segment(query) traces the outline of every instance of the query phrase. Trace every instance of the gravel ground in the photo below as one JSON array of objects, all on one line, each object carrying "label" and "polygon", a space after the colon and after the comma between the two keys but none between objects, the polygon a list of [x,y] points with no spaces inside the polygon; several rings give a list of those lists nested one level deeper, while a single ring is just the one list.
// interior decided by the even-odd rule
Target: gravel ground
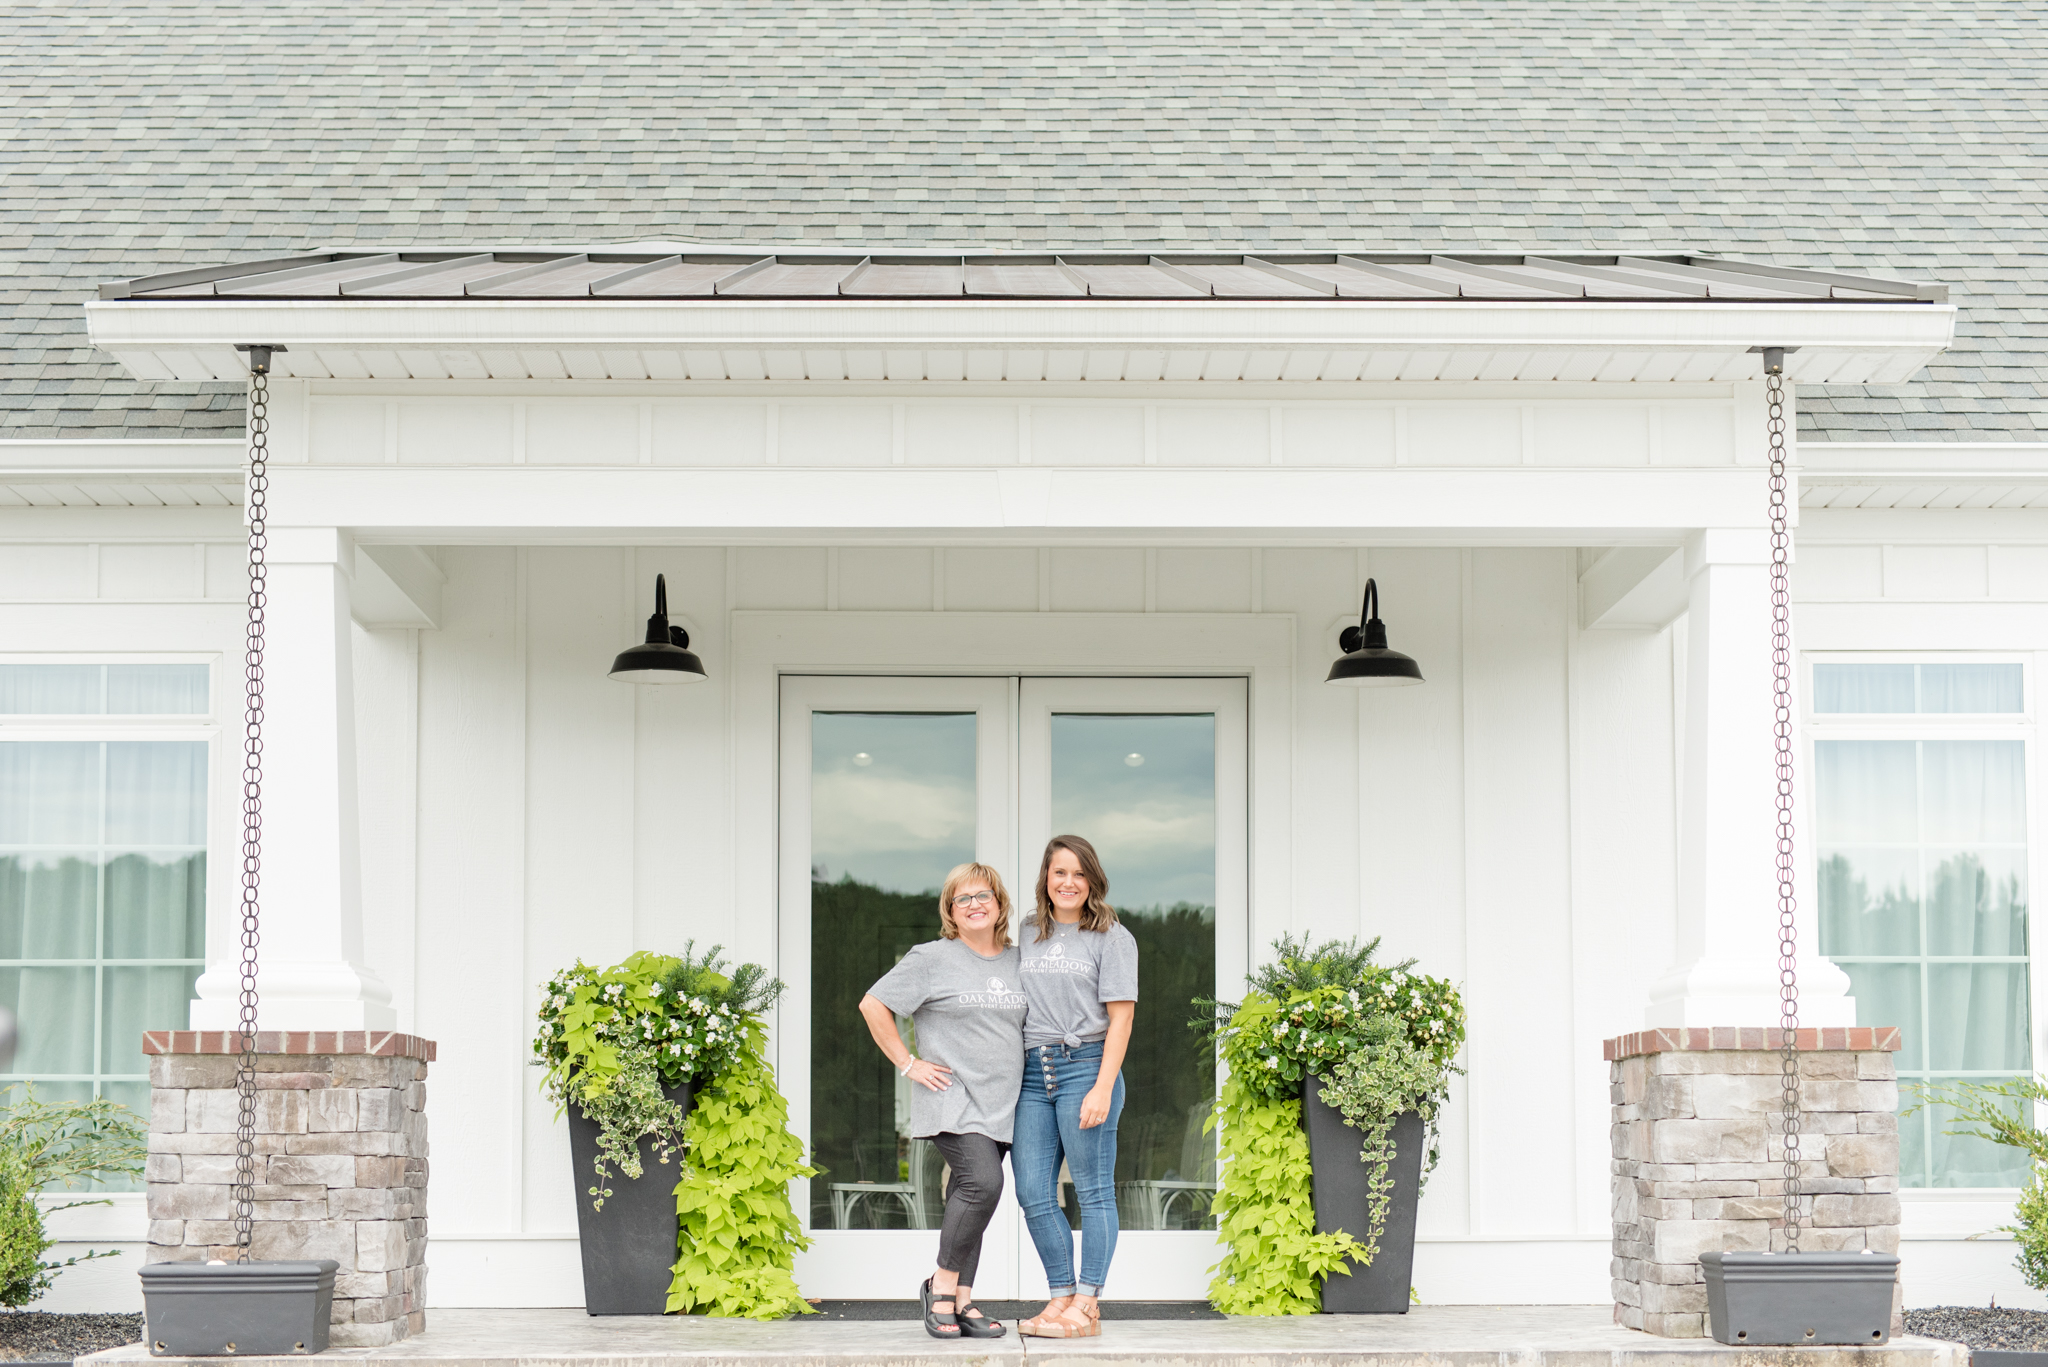
[{"label": "gravel ground", "polygon": [[142,1315],[138,1313],[69,1314],[31,1311],[0,1311],[0,1361],[43,1360],[62,1360],[142,1340]]},{"label": "gravel ground", "polygon": [[2004,1308],[1940,1307],[1905,1311],[1904,1318],[1908,1334],[1960,1342],[1974,1349],[2033,1351],[2048,1350],[2048,1312]]}]

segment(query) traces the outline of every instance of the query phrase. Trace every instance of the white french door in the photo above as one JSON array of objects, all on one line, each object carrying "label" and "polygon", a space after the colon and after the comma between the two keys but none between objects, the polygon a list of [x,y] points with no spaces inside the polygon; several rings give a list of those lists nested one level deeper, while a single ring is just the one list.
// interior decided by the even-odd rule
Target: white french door
[{"label": "white french door", "polygon": [[[1110,898],[1141,943],[1139,1020],[1124,1071],[1128,1099],[1119,1132],[1117,1195],[1123,1231],[1108,1294],[1131,1299],[1200,1297],[1216,1254],[1209,1204],[1215,1182],[1214,1140],[1200,1129],[1215,1083],[1214,1065],[1185,1028],[1191,998],[1242,984],[1248,953],[1245,681],[1238,679],[903,678],[788,676],[781,681],[779,973],[791,986],[780,1015],[778,1059],[794,1122],[823,1171],[799,1193],[798,1208],[815,1243],[797,1267],[806,1294],[837,1298],[904,1298],[930,1268],[943,1201],[944,1167],[933,1147],[908,1135],[909,1094],[868,1038],[856,1008],[860,995],[914,944],[937,937],[936,891],[950,867],[971,857],[999,869],[1018,904],[1013,936],[1024,934],[1042,849],[1051,834],[1080,834],[1095,843],[1111,879]],[[987,1300],[1042,1294],[1046,1281],[1010,1192],[985,1240],[976,1293]]]}]

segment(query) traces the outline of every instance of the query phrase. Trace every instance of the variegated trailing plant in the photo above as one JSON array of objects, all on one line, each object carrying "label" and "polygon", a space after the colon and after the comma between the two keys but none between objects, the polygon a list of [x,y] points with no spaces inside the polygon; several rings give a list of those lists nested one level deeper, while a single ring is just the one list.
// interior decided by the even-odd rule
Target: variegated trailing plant
[{"label": "variegated trailing plant", "polygon": [[[1429,1139],[1425,1176],[1439,1158],[1436,1121],[1465,1036],[1465,1009],[1452,983],[1413,972],[1413,960],[1388,967],[1371,962],[1380,941],[1315,944],[1284,937],[1275,944],[1274,960],[1250,977],[1248,995],[1238,1004],[1198,998],[1197,1030],[1214,1036],[1228,1071],[1213,1123],[1221,1127],[1224,1164],[1216,1204],[1225,1251],[1210,1287],[1211,1302],[1227,1314],[1313,1313],[1319,1306],[1319,1280],[1350,1260],[1371,1262],[1391,1203],[1394,1123],[1406,1111],[1420,1113]],[[1311,1072],[1323,1081],[1323,1098],[1364,1134],[1360,1158],[1370,1167],[1366,1237],[1315,1233],[1309,1155],[1300,1121],[1302,1082]]]},{"label": "variegated trailing plant", "polygon": [[[788,1196],[790,1182],[814,1175],[787,1124],[788,1112],[765,1053],[766,1035],[761,1015],[785,987],[755,963],[727,971],[718,946],[698,956],[691,941],[680,957],[638,951],[616,966],[600,969],[579,962],[544,985],[534,1052],[545,1072],[542,1091],[562,1109],[572,1101],[599,1127],[594,1183],[588,1190],[596,1209],[610,1196],[613,1169],[635,1179],[643,1175],[639,1141],[650,1138],[658,1162],[684,1161],[677,1186],[678,1251],[667,1309],[716,1315],[767,1318],[809,1311],[791,1275],[795,1253],[807,1245]],[[693,1082],[693,1104],[688,1116],[662,1089]]]}]

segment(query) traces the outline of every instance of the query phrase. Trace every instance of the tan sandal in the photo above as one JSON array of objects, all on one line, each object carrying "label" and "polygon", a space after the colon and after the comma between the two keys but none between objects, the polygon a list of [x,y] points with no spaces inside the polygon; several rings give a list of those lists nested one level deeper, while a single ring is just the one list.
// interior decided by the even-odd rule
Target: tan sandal
[{"label": "tan sandal", "polygon": [[1017,1328],[1020,1335],[1053,1338],[1068,1337],[1067,1333],[1060,1323],[1059,1315],[1072,1304],[1071,1298],[1067,1298],[1068,1306],[1054,1311],[1051,1301],[1038,1315],[1018,1321]]},{"label": "tan sandal", "polygon": [[1042,1319],[1038,1336],[1052,1338],[1075,1338],[1100,1336],[1099,1312],[1088,1310],[1075,1303],[1054,1315]]}]

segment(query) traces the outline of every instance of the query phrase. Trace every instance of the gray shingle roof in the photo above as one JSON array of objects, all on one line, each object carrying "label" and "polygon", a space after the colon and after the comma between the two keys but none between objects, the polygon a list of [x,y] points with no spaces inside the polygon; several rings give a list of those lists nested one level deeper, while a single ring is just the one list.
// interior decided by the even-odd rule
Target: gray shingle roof
[{"label": "gray shingle roof", "polygon": [[626,8],[575,0],[222,7],[167,0],[12,4],[0,101],[0,436],[212,435],[239,426],[239,397],[219,387],[138,384],[85,346],[80,305],[101,281],[158,270],[330,248],[569,246],[656,239],[771,247],[955,245],[975,248],[1704,252],[1945,282],[1962,310],[1958,345],[1914,383],[1802,394],[1806,435],[1869,440],[2048,440],[2048,202],[2048,43],[2031,5],[1900,0],[1874,10],[1826,0],[1660,3],[1318,3],[1314,0],[1039,3],[736,0]]}]

